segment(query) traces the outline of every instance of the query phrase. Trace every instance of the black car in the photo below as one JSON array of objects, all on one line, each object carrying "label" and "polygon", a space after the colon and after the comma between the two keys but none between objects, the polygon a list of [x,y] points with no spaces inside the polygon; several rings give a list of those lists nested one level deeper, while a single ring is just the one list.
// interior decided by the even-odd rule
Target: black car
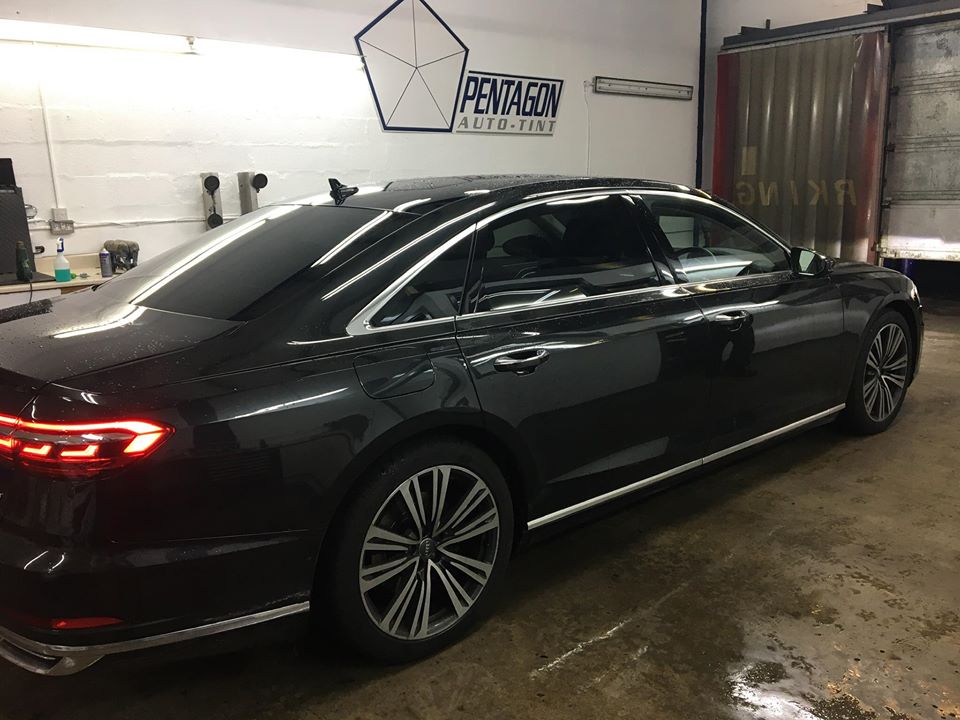
[{"label": "black car", "polygon": [[0,311],[0,655],[29,671],[51,675],[73,674],[106,655],[161,646],[308,613],[367,656],[388,661],[414,660],[457,639],[489,607],[517,543],[531,532],[796,430],[838,418],[857,433],[879,433],[895,419],[917,368],[923,334],[921,308],[914,283],[896,272],[785,246],[777,237],[717,198],[677,185],[639,180],[512,176],[399,181],[359,190],[331,181],[332,191],[244,216],[88,291]]}]

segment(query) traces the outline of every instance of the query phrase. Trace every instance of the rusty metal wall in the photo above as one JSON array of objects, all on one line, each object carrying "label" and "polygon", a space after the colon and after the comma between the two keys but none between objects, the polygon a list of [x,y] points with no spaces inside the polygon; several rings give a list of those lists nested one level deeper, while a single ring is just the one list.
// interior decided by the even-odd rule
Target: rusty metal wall
[{"label": "rusty metal wall", "polygon": [[814,248],[832,256],[873,262],[878,232],[879,187],[889,59],[886,32],[870,32],[787,43],[721,55],[718,76],[718,110],[714,165],[714,189],[784,237],[792,244]]}]

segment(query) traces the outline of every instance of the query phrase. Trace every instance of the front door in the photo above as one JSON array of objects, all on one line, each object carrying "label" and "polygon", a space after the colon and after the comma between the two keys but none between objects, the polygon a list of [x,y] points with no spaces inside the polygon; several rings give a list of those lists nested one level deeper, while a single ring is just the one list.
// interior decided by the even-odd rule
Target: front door
[{"label": "front door", "polygon": [[605,494],[637,484],[700,458],[708,383],[701,353],[707,338],[707,326],[693,296],[680,297],[661,279],[634,213],[636,201],[623,195],[558,198],[518,209],[478,229],[475,261],[466,314],[457,319],[458,338],[484,411],[517,431],[537,466],[537,496],[528,498],[535,522]]},{"label": "front door", "polygon": [[713,420],[707,454],[718,452],[836,407],[845,392],[839,386],[841,359],[840,344],[843,324],[841,295],[829,277],[804,277],[791,273],[788,249],[747,219],[708,199],[679,193],[644,192],[643,198],[660,228],[660,244],[684,288],[695,297],[710,326],[708,361],[711,379],[709,412]]}]

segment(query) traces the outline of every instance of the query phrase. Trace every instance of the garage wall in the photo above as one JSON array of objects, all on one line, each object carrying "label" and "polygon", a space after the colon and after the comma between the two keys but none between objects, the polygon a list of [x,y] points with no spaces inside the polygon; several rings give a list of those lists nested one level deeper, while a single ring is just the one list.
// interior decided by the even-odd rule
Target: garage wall
[{"label": "garage wall", "polygon": [[[0,44],[0,156],[11,156],[26,199],[45,216],[55,200],[38,91],[43,86],[61,201],[81,229],[67,239],[69,252],[95,251],[104,240],[119,237],[138,241],[146,258],[203,230],[198,173],[215,170],[221,174],[225,215],[239,212],[234,173],[244,170],[265,171],[271,182],[261,195],[263,203],[322,190],[331,175],[354,184],[394,176],[488,172],[559,172],[649,176],[691,184],[694,178],[697,103],[595,95],[583,83],[597,74],[697,85],[699,0],[605,0],[600,4],[569,0],[487,0],[431,0],[431,4],[469,46],[471,69],[562,78],[566,81],[556,134],[553,138],[382,133],[352,37],[389,5],[388,0],[209,0],[203,3],[171,0],[161,3],[97,0],[74,3],[52,0],[0,0],[0,18],[146,31],[300,48],[296,50],[213,43],[201,55]],[[53,249],[53,237],[39,224],[34,241]]]},{"label": "garage wall", "polygon": [[773,28],[854,15],[866,12],[867,0],[779,0],[775,2],[768,0],[708,0],[706,62],[705,66],[704,153],[703,186],[709,189],[712,182],[713,143],[716,102],[717,54],[721,48],[725,37],[739,33],[741,26],[763,27],[769,18]]}]

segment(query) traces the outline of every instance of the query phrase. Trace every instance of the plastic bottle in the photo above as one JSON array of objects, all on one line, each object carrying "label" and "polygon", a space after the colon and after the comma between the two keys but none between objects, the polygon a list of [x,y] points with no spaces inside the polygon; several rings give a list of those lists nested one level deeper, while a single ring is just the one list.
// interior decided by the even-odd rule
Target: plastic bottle
[{"label": "plastic bottle", "polygon": [[102,278],[107,278],[112,277],[113,273],[112,260],[110,252],[104,247],[99,253],[99,257],[100,273]]},{"label": "plastic bottle", "polygon": [[57,254],[54,263],[54,277],[57,282],[69,282],[72,278],[69,262],[64,253],[64,241],[62,237],[58,239],[57,248]]}]

